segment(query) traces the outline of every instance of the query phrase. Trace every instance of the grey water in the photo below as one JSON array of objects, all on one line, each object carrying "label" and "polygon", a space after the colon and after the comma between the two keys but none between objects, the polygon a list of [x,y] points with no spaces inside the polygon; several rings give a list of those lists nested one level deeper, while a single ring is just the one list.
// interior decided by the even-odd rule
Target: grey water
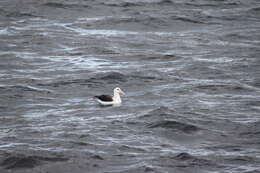
[{"label": "grey water", "polygon": [[[260,0],[98,0],[94,1],[82,0],[0,0],[0,173],[31,173],[72,173],[141,173],[145,172],[164,173],[207,173],[211,172],[232,173],[260,173]],[[100,107],[93,98],[95,94],[112,94],[113,87],[119,87],[126,92],[121,107]]]}]

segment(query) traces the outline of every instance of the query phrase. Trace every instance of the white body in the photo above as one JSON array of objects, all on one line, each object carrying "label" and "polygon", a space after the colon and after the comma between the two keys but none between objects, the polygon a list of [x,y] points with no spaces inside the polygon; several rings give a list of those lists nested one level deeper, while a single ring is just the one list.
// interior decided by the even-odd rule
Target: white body
[{"label": "white body", "polygon": [[122,103],[120,102],[113,102],[115,101],[109,102],[102,101],[98,99],[97,100],[100,104],[106,106],[115,105],[119,105]]}]

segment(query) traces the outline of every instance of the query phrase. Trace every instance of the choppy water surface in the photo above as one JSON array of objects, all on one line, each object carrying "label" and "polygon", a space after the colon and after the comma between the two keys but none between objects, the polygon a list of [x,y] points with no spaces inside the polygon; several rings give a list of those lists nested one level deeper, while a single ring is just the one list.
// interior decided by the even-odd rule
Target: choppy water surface
[{"label": "choppy water surface", "polygon": [[[63,172],[133,173],[142,172],[170,173],[189,172],[255,173],[260,171],[260,33],[260,4],[258,0],[239,1],[231,0],[111,0],[99,0],[95,1],[79,0],[40,1],[32,0],[0,0],[0,153],[0,172],[21,172],[25,173],[46,172],[52,173]],[[123,104],[119,107],[101,107],[91,98],[95,95],[105,93],[110,94],[115,86],[121,87],[127,94],[123,99]]]}]

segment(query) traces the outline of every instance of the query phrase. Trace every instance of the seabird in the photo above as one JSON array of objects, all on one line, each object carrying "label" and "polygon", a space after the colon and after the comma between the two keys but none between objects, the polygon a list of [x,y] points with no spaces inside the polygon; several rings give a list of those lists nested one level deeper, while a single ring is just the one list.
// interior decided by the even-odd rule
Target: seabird
[{"label": "seabird", "polygon": [[126,94],[118,87],[116,87],[113,91],[114,95],[112,96],[108,95],[104,95],[94,96],[101,105],[120,105],[122,101],[120,95],[120,94],[124,94],[122,95]]}]

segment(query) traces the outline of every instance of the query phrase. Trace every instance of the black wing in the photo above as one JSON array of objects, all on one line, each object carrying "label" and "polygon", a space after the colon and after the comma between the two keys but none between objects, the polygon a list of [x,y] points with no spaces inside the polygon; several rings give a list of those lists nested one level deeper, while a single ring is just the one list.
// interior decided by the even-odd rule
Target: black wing
[{"label": "black wing", "polygon": [[95,96],[93,97],[97,98],[102,101],[113,101],[112,97],[108,95],[98,95],[100,96]]}]

